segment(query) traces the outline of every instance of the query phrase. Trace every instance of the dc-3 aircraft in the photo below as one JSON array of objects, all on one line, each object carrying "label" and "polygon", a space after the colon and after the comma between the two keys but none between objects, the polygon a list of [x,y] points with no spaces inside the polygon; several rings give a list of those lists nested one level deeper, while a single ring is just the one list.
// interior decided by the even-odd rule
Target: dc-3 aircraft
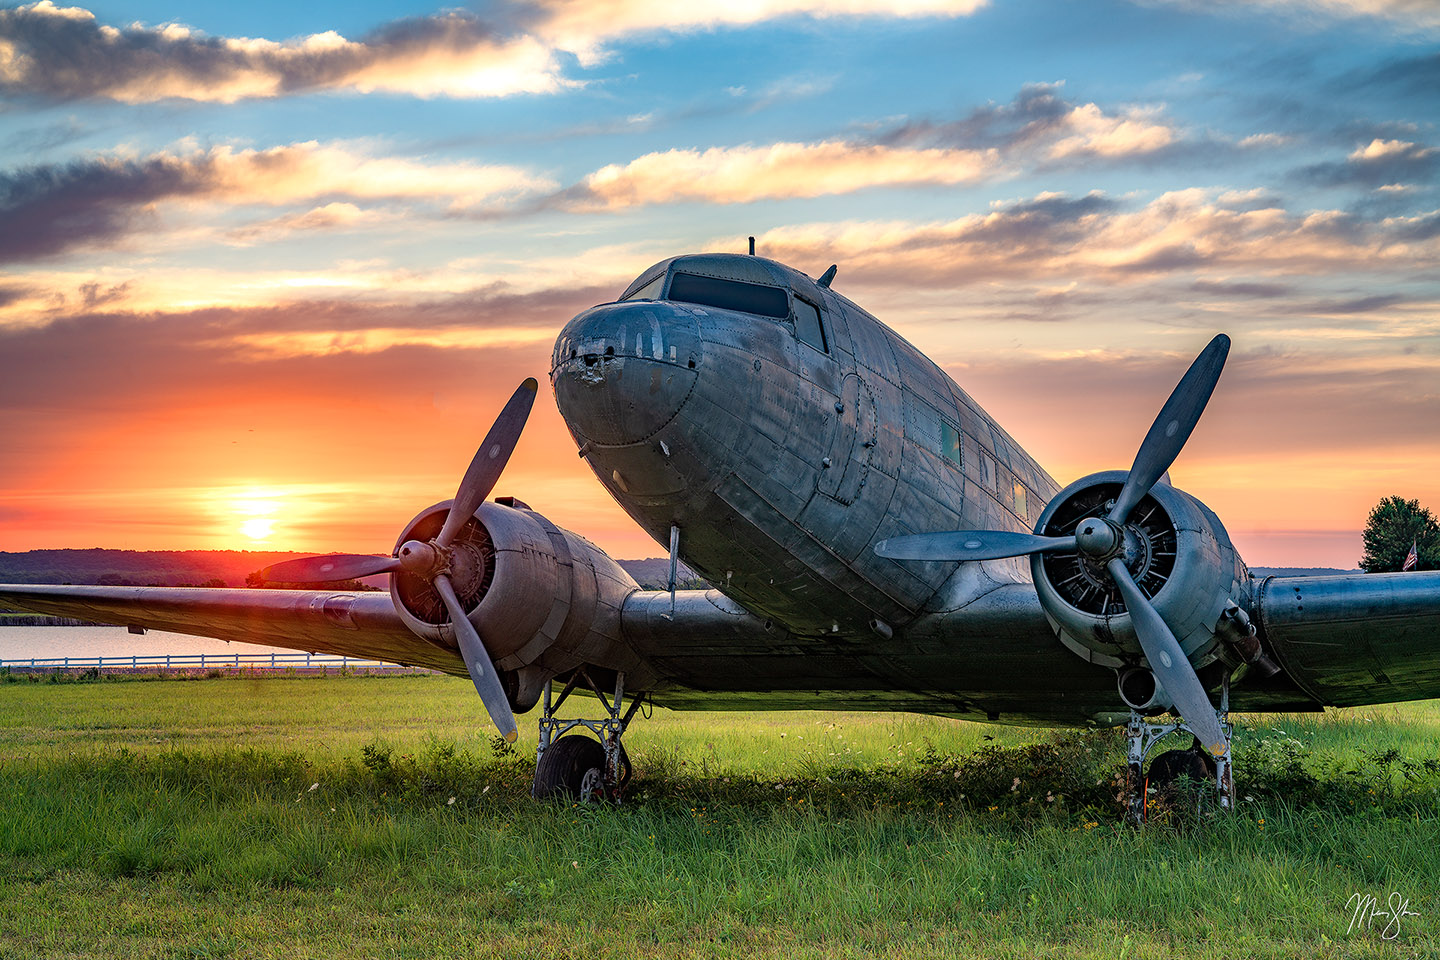
[{"label": "dc-3 aircraft", "polygon": [[[1220,376],[1230,341],[1216,335],[1177,384],[1129,467],[1081,478],[1063,489],[936,365],[873,316],[831,289],[835,266],[818,279],[754,254],[678,256],[646,269],[617,300],[579,313],[558,335],[550,375],[559,410],[600,484],[671,554],[672,590],[645,591],[598,547],[514,498],[487,500],[519,436],[538,388],[533,378],[520,385],[480,447],[454,498],[424,509],[403,529],[390,556],[335,555],[286,561],[267,569],[270,582],[332,582],[389,572],[391,593],[72,586],[0,586],[0,602],[51,614],[413,664],[471,678],[500,734],[514,740],[517,714],[542,706],[534,795],[618,796],[630,772],[621,737],[643,701],[678,709],[891,709],[1002,723],[1127,726],[1130,748],[1132,810],[1141,809],[1143,761],[1157,738],[1177,728],[1194,734],[1194,746],[1165,756],[1167,770],[1190,768],[1212,778],[1222,806],[1230,803],[1230,711],[1291,711],[1440,697],[1440,573],[1253,579],[1214,512],[1168,482],[1167,471],[1196,425]],[[598,697],[597,720],[559,721],[555,709],[576,688]],[[677,560],[696,570],[713,589],[674,590]]]}]

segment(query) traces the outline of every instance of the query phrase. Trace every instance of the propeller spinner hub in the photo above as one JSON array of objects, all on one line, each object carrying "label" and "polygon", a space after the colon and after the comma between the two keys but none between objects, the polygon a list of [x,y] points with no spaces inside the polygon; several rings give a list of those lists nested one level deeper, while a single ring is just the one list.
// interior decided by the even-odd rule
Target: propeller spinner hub
[{"label": "propeller spinner hub", "polygon": [[409,540],[402,545],[398,554],[403,571],[428,579],[445,565],[444,554],[432,543],[426,543],[416,540]]},{"label": "propeller spinner hub", "polygon": [[1091,517],[1083,520],[1077,525],[1075,535],[1078,549],[1088,557],[1104,561],[1120,553],[1124,548],[1126,539],[1121,526],[1103,518]]}]

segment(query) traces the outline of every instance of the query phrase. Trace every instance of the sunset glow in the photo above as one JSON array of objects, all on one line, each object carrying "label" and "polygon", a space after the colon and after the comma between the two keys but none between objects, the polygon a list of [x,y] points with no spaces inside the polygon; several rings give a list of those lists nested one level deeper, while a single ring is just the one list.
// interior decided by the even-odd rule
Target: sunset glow
[{"label": "sunset glow", "polygon": [[769,0],[743,4],[552,0],[467,7],[125,3],[91,8],[43,1],[0,6],[0,550],[90,546],[387,552],[414,513],[450,496],[497,410],[524,376],[543,382],[533,417],[495,494],[516,496],[622,558],[663,554],[609,499],[579,459],[545,384],[553,337],[574,313],[615,297],[644,267],[672,254],[746,247],[812,274],[838,263],[836,286],[930,355],[1063,483],[1097,469],[1123,468],[1186,362],[1218,330],[1235,343],[1215,400],[1171,476],[1218,512],[1250,564],[1353,567],[1367,510],[1388,494],[1440,508],[1440,105],[1434,86],[1440,18],[1421,5],[1375,0],[1217,4],[1040,0]]}]

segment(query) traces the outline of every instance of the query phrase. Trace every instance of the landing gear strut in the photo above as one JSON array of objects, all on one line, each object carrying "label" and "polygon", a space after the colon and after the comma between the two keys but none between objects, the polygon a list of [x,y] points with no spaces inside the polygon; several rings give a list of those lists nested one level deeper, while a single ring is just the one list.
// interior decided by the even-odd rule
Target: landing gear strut
[{"label": "landing gear strut", "polygon": [[[644,695],[633,697],[625,708],[624,671],[617,672],[612,697],[607,697],[584,667],[579,667],[570,677],[558,697],[553,697],[553,681],[547,681],[544,690],[539,728],[536,770],[531,794],[534,798],[568,797],[584,802],[603,800],[619,803],[631,777],[631,766],[621,739],[630,722],[645,701]],[[606,712],[605,719],[557,719],[554,714],[582,682],[593,693]],[[581,727],[595,735],[598,741],[571,731]]]},{"label": "landing gear strut", "polygon": [[1144,759],[1159,740],[1177,730],[1194,734],[1193,728],[1182,719],[1163,723],[1148,723],[1140,713],[1132,710],[1127,732],[1129,747],[1125,797],[1128,821],[1138,826],[1147,820],[1150,781],[1162,776],[1158,767],[1163,767],[1170,777],[1182,773],[1188,775],[1198,784],[1213,779],[1214,794],[1219,810],[1233,810],[1234,794],[1231,747],[1234,727],[1228,720],[1229,696],[1229,677],[1223,681],[1220,708],[1215,712],[1224,736],[1224,752],[1215,758],[1201,748],[1198,736],[1190,750],[1163,754],[1151,763],[1151,777],[1147,778],[1144,771]]}]

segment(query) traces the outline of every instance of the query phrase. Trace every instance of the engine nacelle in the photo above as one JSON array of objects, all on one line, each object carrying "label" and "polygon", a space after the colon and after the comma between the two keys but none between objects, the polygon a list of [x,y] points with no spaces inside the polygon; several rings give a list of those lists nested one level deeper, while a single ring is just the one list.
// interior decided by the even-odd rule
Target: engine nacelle
[{"label": "engine nacelle", "polygon": [[[1198,500],[1162,481],[1132,510],[1125,526],[1126,562],[1141,590],[1148,596],[1197,669],[1219,658],[1221,638],[1216,629],[1228,607],[1248,605],[1247,571],[1217,516]],[[1122,600],[1101,562],[1074,551],[1031,555],[1032,570],[1039,599],[1062,643],[1088,661],[1120,670],[1137,664],[1143,654]],[[1035,531],[1046,536],[1071,536],[1086,517],[1104,516],[1124,485],[1126,471],[1107,471],[1077,480],[1054,497],[1039,518]]]},{"label": "engine nacelle", "polygon": [[[545,680],[586,663],[643,674],[643,665],[621,640],[620,615],[625,598],[639,586],[617,563],[587,539],[557,526],[529,508],[484,502],[453,541],[450,577],[457,595],[501,674],[514,708],[523,712],[534,705]],[[401,571],[391,578],[391,594],[400,616],[415,634],[446,649],[457,650],[444,604],[427,579]],[[397,548],[408,540],[429,541],[439,533],[452,503],[447,501],[428,507],[407,524],[397,541]]]}]

